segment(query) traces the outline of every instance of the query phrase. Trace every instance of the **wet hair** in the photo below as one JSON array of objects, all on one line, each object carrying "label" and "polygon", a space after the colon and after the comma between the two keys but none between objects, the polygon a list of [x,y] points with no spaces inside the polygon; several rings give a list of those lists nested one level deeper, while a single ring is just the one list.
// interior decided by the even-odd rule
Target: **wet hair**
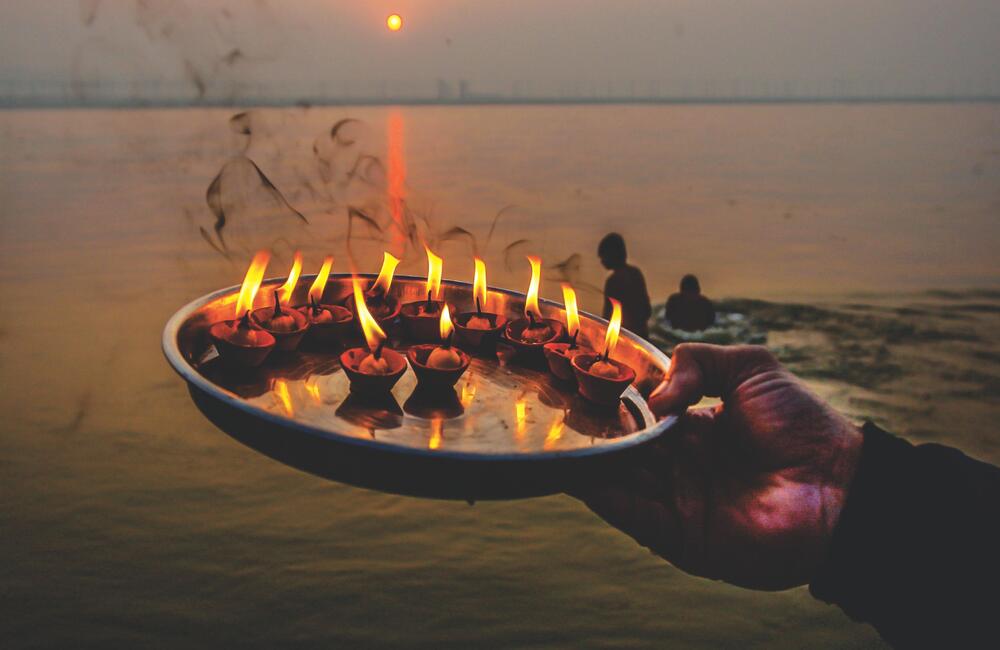
[{"label": "wet hair", "polygon": [[700,293],[700,285],[696,276],[692,274],[687,274],[680,280],[680,290],[683,292],[687,292]]},{"label": "wet hair", "polygon": [[603,238],[599,244],[598,249],[598,256],[612,268],[624,265],[627,259],[626,246],[623,237],[617,233],[610,233]]}]

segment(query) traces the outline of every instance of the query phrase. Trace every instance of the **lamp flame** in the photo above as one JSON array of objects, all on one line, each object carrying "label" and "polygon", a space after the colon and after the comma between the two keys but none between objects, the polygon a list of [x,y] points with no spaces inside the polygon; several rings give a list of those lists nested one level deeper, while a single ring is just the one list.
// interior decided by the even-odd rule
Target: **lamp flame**
[{"label": "lamp flame", "polygon": [[301,252],[297,251],[294,253],[293,262],[286,283],[280,288],[279,293],[280,300],[286,304],[290,303],[291,298],[301,272],[303,258]]},{"label": "lamp flame", "polygon": [[364,300],[364,293],[358,280],[353,277],[353,291],[358,318],[368,347],[373,353],[377,350],[382,341],[386,340],[386,335],[378,323],[372,316],[368,309]]},{"label": "lamp flame", "polygon": [[454,327],[451,319],[448,305],[446,303],[442,310],[440,321],[440,334],[442,341],[447,342],[454,331]]},{"label": "lamp flame", "polygon": [[486,274],[486,266],[484,261],[477,257],[475,261],[474,288],[474,292],[473,296],[477,306],[477,311],[479,311],[487,309],[487,297],[488,288]]},{"label": "lamp flame", "polygon": [[378,290],[384,295],[388,295],[395,270],[400,261],[388,252],[384,252],[383,264],[376,280],[372,286],[372,291]]},{"label": "lamp flame", "polygon": [[532,314],[541,320],[542,316],[538,303],[538,296],[541,272],[541,260],[533,256],[526,257],[531,265],[531,277],[525,305],[525,315]]},{"label": "lamp flame", "polygon": [[245,276],[236,302],[235,315],[237,319],[241,318],[247,310],[252,309],[254,299],[260,287],[271,254],[266,249],[257,252],[252,260]]},{"label": "lamp flame", "polygon": [[606,334],[605,343],[605,357],[608,358],[613,353],[619,338],[622,315],[621,304],[617,299],[610,299],[613,311]]},{"label": "lamp flame", "polygon": [[326,256],[320,270],[315,279],[308,293],[309,300],[318,304],[322,302],[322,298],[330,273],[334,260],[333,256]]},{"label": "lamp flame", "polygon": [[438,300],[440,293],[443,263],[441,258],[434,254],[429,248],[425,246],[428,263],[428,272],[427,276],[426,289],[429,299]]},{"label": "lamp flame", "polygon": [[563,283],[562,288],[566,313],[567,334],[572,337],[579,331],[580,325],[576,293],[574,289],[568,284]]}]

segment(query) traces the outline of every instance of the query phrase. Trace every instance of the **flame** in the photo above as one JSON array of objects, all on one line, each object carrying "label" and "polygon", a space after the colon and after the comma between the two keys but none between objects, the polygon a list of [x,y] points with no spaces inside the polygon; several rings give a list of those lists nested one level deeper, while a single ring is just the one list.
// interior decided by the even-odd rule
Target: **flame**
[{"label": "flame", "polygon": [[439,299],[443,264],[442,259],[433,253],[429,248],[425,246],[428,262],[428,272],[426,286],[427,293],[435,300]]},{"label": "flame", "polygon": [[615,299],[610,299],[613,310],[606,335],[605,344],[605,356],[610,357],[614,350],[618,342],[620,332],[621,320],[622,316],[621,303]]},{"label": "flame", "polygon": [[390,288],[395,270],[400,261],[388,252],[384,252],[383,264],[376,280],[372,286],[372,290],[379,289],[384,295],[388,295],[389,289]]},{"label": "flame", "polygon": [[469,381],[463,386],[461,398],[460,400],[463,408],[468,408],[474,400],[477,390],[477,385],[471,381]]},{"label": "flame", "polygon": [[542,315],[538,305],[538,297],[541,269],[541,260],[533,256],[526,257],[531,265],[531,277],[525,305],[525,315],[527,316],[529,312],[540,319]]},{"label": "flame", "polygon": [[567,335],[572,336],[579,331],[580,325],[576,294],[573,288],[567,284],[561,284],[562,288],[566,313]]},{"label": "flame", "polygon": [[556,416],[556,418],[550,426],[549,430],[543,444],[543,449],[549,449],[555,445],[561,438],[565,423],[565,413],[561,413]]},{"label": "flame", "polygon": [[274,382],[273,389],[280,401],[281,401],[285,411],[289,417],[294,417],[294,411],[291,397],[287,383],[284,379],[276,379]]},{"label": "flame", "polygon": [[523,397],[518,399],[515,403],[516,428],[515,430],[517,438],[522,438],[526,431],[526,403]]},{"label": "flame", "polygon": [[443,418],[437,417],[431,419],[432,434],[427,447],[432,450],[439,448],[442,440]]},{"label": "flame", "polygon": [[475,260],[474,291],[473,296],[477,303],[477,310],[487,310],[488,288],[486,274],[486,266],[484,261],[477,257]]},{"label": "flame", "polygon": [[279,290],[279,295],[280,301],[288,304],[290,301],[302,268],[302,257],[301,252],[297,251],[294,253],[293,262],[286,282]]},{"label": "flame", "polygon": [[237,319],[243,316],[247,310],[252,309],[254,300],[262,281],[264,273],[270,258],[270,253],[264,249],[256,253],[247,271],[244,279],[236,302],[235,315]]},{"label": "flame", "polygon": [[309,300],[318,303],[322,303],[322,298],[334,260],[333,256],[326,256],[320,270],[315,279],[308,293]]},{"label": "flame", "polygon": [[442,309],[442,313],[440,319],[440,333],[442,341],[448,341],[448,339],[454,330],[454,327],[451,320],[448,306],[446,303]]},{"label": "flame", "polygon": [[359,282],[356,278],[352,279],[356,311],[369,349],[373,352],[377,349],[380,343],[386,339],[386,335],[378,323],[371,315],[364,300],[364,295]]}]

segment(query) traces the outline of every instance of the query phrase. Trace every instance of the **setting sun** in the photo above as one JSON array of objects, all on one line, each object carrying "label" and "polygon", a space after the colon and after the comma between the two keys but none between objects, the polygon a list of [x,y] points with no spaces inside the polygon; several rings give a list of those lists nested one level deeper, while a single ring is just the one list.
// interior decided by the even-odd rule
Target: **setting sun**
[{"label": "setting sun", "polygon": [[386,20],[386,25],[389,30],[394,32],[399,31],[402,27],[403,22],[400,15],[395,13],[388,16]]}]

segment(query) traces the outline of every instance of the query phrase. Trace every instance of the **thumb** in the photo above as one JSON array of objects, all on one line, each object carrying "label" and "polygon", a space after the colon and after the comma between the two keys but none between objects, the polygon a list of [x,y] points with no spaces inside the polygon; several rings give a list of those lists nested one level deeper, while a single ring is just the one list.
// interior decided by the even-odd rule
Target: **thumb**
[{"label": "thumb", "polygon": [[687,407],[697,403],[705,396],[726,398],[738,385],[754,374],[779,367],[779,363],[767,349],[761,346],[722,346],[694,343],[686,343],[675,346],[667,378],[651,394],[649,404],[652,411],[660,416],[684,411]]}]

